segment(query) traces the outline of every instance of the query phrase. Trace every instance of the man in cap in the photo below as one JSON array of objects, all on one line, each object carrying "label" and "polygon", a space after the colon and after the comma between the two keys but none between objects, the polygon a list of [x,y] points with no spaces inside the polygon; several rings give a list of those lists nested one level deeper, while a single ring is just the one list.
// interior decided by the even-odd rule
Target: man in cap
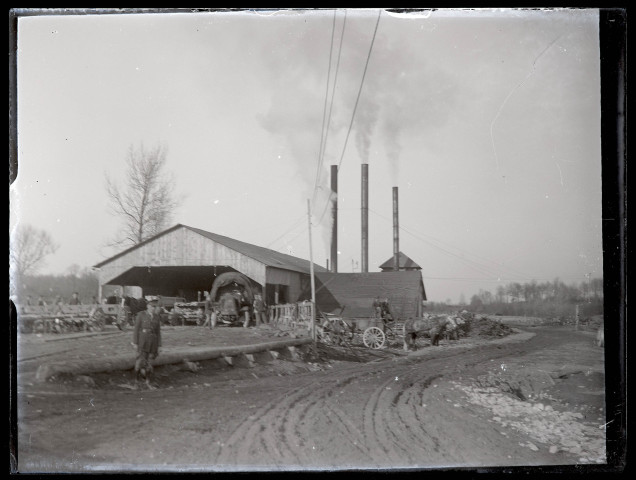
[{"label": "man in cap", "polygon": [[135,382],[139,385],[140,377],[144,378],[147,386],[152,389],[151,380],[153,372],[152,360],[156,358],[159,353],[161,342],[160,319],[158,302],[158,298],[152,298],[147,301],[146,310],[140,312],[136,315],[132,345],[137,351],[137,355],[135,365]]}]

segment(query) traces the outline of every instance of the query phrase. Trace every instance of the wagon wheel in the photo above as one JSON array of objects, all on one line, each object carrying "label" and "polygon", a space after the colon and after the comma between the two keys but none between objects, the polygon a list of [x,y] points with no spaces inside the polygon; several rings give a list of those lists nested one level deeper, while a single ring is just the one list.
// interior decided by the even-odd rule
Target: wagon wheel
[{"label": "wagon wheel", "polygon": [[364,331],[363,336],[363,344],[369,348],[378,349],[384,346],[386,338],[384,332],[380,328],[376,327],[369,327]]},{"label": "wagon wheel", "polygon": [[330,345],[341,345],[342,341],[341,335],[333,325],[329,322],[322,326],[320,333],[320,337],[323,343]]},{"label": "wagon wheel", "polygon": [[355,334],[355,330],[354,325],[348,323],[344,320],[341,319],[340,322],[341,328],[342,326],[342,331],[340,335],[343,339],[344,340],[351,342],[353,341]]}]

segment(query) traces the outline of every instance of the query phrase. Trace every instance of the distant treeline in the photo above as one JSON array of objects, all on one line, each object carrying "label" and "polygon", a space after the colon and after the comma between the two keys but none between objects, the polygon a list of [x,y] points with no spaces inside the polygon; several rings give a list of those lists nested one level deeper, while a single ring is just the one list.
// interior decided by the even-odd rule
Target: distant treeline
[{"label": "distant treeline", "polygon": [[54,304],[58,295],[64,303],[68,303],[72,296],[73,292],[78,292],[80,300],[82,304],[89,304],[98,298],[99,283],[97,275],[89,269],[76,274],[54,275],[38,275],[21,277],[14,287],[19,303],[25,304],[29,295],[34,306],[40,297],[49,305]]},{"label": "distant treeline", "polygon": [[535,316],[547,318],[571,318],[575,316],[577,306],[580,317],[589,317],[603,314],[603,278],[595,278],[578,284],[567,285],[558,279],[552,282],[539,283],[535,281],[523,284],[513,283],[498,287],[495,293],[483,290],[472,296],[469,302],[461,302],[455,306],[447,302],[428,302],[427,311],[436,312],[466,309],[473,312],[494,315],[525,316]]}]

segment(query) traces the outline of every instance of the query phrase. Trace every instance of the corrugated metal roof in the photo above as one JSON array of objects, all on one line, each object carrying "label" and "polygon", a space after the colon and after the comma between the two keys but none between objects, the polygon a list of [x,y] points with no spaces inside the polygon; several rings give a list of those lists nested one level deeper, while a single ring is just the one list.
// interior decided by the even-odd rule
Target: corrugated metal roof
[{"label": "corrugated metal roof", "polygon": [[[398,264],[400,269],[421,269],[421,267],[401,251],[398,254]],[[394,258],[393,256],[382,264],[379,268],[385,270],[390,270],[394,269]]]},{"label": "corrugated metal roof", "polygon": [[[324,312],[337,313],[344,307],[342,315],[352,317],[369,317],[373,315],[373,301],[376,296],[389,299],[391,310],[394,315],[404,319],[415,315],[419,302],[426,300],[426,296],[421,271],[396,271],[392,272],[344,273],[315,272],[316,286],[316,302],[319,309]],[[310,298],[310,292],[304,292],[303,298]]]},{"label": "corrugated metal roof", "polygon": [[[178,224],[146,240],[95,265],[95,268],[99,268],[113,260],[135,249],[140,248],[162,236],[172,232],[180,228],[186,228],[205,237],[266,265],[267,266],[310,274],[310,261],[282,253],[267,248],[254,245],[224,236],[182,224]],[[326,272],[327,270],[323,267],[314,263],[314,272]]]}]

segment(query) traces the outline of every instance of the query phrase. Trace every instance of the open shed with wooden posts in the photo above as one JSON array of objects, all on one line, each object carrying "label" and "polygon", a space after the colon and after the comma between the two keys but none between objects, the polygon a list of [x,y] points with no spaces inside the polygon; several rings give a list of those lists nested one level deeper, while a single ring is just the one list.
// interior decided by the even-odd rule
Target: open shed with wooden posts
[{"label": "open shed with wooden posts", "polygon": [[[404,320],[408,318],[421,317],[426,294],[422,276],[420,270],[394,271],[359,273],[345,273],[315,272],[315,292],[317,309],[325,313],[334,313],[349,317],[374,317],[373,303],[376,296],[382,300],[388,299],[392,315],[396,319]],[[305,290],[302,295],[302,299],[311,299],[311,294],[309,290]]]},{"label": "open shed with wooden posts", "polygon": [[[232,271],[244,274],[260,287],[263,297],[268,304],[295,302],[299,300],[301,294],[310,284],[310,261],[189,226],[178,224],[95,265],[98,272],[101,301],[105,285],[125,287],[136,286],[141,288],[144,296],[151,295],[181,297],[189,301],[198,301],[203,292],[211,290],[214,281],[221,273]],[[325,268],[314,263],[314,272],[326,272]]]}]

